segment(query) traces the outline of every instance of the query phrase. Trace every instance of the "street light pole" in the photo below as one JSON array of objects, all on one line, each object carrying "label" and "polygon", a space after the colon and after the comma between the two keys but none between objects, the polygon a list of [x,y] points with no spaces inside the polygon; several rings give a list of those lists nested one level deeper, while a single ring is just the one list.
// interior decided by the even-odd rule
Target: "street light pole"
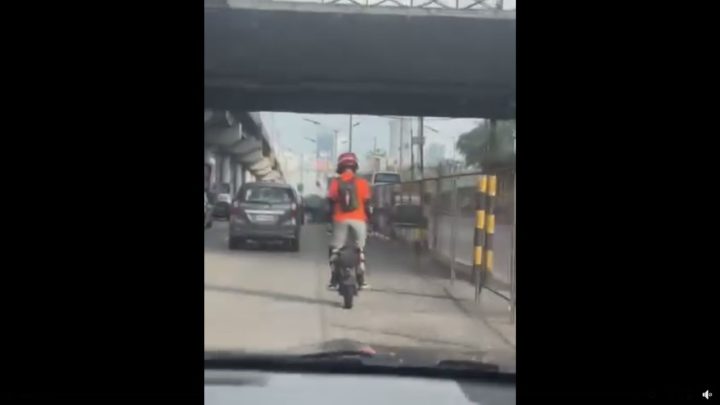
[{"label": "street light pole", "polygon": [[332,150],[333,156],[333,161],[336,161],[338,157],[338,130],[332,130],[334,131],[333,144],[333,152]]},{"label": "street light pole", "polygon": [[319,144],[318,139],[314,139],[307,137],[305,137],[305,139],[315,144],[315,163],[316,177],[316,181],[319,182],[320,178],[320,170],[318,166],[319,158]]},{"label": "street light pole", "polygon": [[304,153],[301,153],[300,156],[300,182],[303,186],[303,192],[304,190],[304,185],[305,187],[304,180],[304,159],[305,161],[304,155],[305,157]]},{"label": "street light pole", "polygon": [[412,125],[410,127],[410,158],[411,180],[415,180],[415,167],[414,150],[415,142]]},{"label": "street light pole", "polygon": [[399,133],[399,152],[398,167],[397,169],[398,173],[402,171],[403,165],[403,157],[404,147],[403,142],[404,124],[405,120],[404,118],[400,118],[399,124],[400,128]]},{"label": "street light pole", "polygon": [[349,116],[349,133],[348,146],[349,152],[352,152],[352,147],[353,127],[353,117],[351,113]]},{"label": "street light pole", "polygon": [[[307,118],[303,118],[304,121],[311,123],[317,126],[326,128],[333,131],[334,133],[333,145],[332,150],[333,158],[337,159],[338,140],[338,136],[339,130],[327,126],[318,121]],[[352,152],[352,131],[354,127],[360,125],[360,121],[353,124],[352,119],[352,114],[349,117],[349,136],[348,143],[349,151]]]},{"label": "street light pole", "polygon": [[424,121],[423,116],[418,119],[420,124],[419,133],[419,160],[420,160],[419,164],[420,178],[423,179],[424,177]]}]

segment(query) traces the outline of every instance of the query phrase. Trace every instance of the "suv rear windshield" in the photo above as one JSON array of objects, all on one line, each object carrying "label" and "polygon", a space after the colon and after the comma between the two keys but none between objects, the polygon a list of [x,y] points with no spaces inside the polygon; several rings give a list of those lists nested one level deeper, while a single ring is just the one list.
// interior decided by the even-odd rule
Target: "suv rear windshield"
[{"label": "suv rear windshield", "polygon": [[293,202],[293,195],[291,190],[287,188],[267,186],[249,186],[242,192],[241,201],[248,202],[279,203],[289,203]]}]

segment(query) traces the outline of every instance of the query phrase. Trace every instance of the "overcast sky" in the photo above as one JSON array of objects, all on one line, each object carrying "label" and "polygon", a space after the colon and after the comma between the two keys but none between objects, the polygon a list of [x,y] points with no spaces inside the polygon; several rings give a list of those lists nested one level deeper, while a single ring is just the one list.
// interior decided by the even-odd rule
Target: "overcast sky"
[{"label": "overcast sky", "polygon": [[[277,141],[281,150],[290,150],[298,154],[302,153],[313,154],[315,150],[315,144],[305,138],[315,139],[318,133],[338,129],[338,137],[341,141],[347,139],[349,123],[349,115],[278,113],[263,112],[262,116],[263,122],[271,136]],[[361,157],[373,149],[373,144],[376,138],[378,148],[388,151],[390,132],[389,122],[392,118],[377,116],[353,115],[353,123],[360,123],[353,130],[353,151]],[[425,117],[425,124],[426,144],[439,143],[446,146],[446,157],[451,157],[454,140],[460,135],[474,128],[481,121],[477,119],[454,119],[439,117]],[[317,120],[321,125],[312,124],[304,119]],[[347,150],[347,145],[339,147],[339,154]]]}]

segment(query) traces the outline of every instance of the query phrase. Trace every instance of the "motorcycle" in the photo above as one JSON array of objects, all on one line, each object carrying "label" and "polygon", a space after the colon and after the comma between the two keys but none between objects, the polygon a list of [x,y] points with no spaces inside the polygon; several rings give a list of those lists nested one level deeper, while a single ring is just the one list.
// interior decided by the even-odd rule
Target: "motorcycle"
[{"label": "motorcycle", "polygon": [[359,257],[359,252],[357,248],[343,248],[340,252],[338,258],[335,263],[335,275],[337,278],[338,292],[343,298],[343,307],[350,310],[353,306],[354,297],[358,295],[359,288],[358,271],[358,267],[360,262]]},{"label": "motorcycle", "polygon": [[360,271],[360,250],[356,245],[354,232],[350,232],[345,245],[340,251],[337,258],[334,263],[333,277],[336,281],[338,293],[343,297],[343,307],[346,309],[352,309],[354,299],[358,294],[360,287],[364,281],[364,272]]}]

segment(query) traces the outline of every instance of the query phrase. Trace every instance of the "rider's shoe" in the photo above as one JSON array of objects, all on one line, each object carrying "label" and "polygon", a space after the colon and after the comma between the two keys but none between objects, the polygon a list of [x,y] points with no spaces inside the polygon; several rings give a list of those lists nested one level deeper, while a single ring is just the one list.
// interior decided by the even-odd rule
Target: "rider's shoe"
[{"label": "rider's shoe", "polygon": [[360,289],[367,289],[371,286],[367,283],[366,279],[367,275],[365,262],[364,259],[364,255],[361,251],[361,261],[359,265],[359,270],[360,274],[359,281],[360,281],[359,286]]},{"label": "rider's shoe", "polygon": [[338,288],[339,283],[338,276],[333,270],[331,273],[331,278],[327,286],[328,290],[337,290]]}]

